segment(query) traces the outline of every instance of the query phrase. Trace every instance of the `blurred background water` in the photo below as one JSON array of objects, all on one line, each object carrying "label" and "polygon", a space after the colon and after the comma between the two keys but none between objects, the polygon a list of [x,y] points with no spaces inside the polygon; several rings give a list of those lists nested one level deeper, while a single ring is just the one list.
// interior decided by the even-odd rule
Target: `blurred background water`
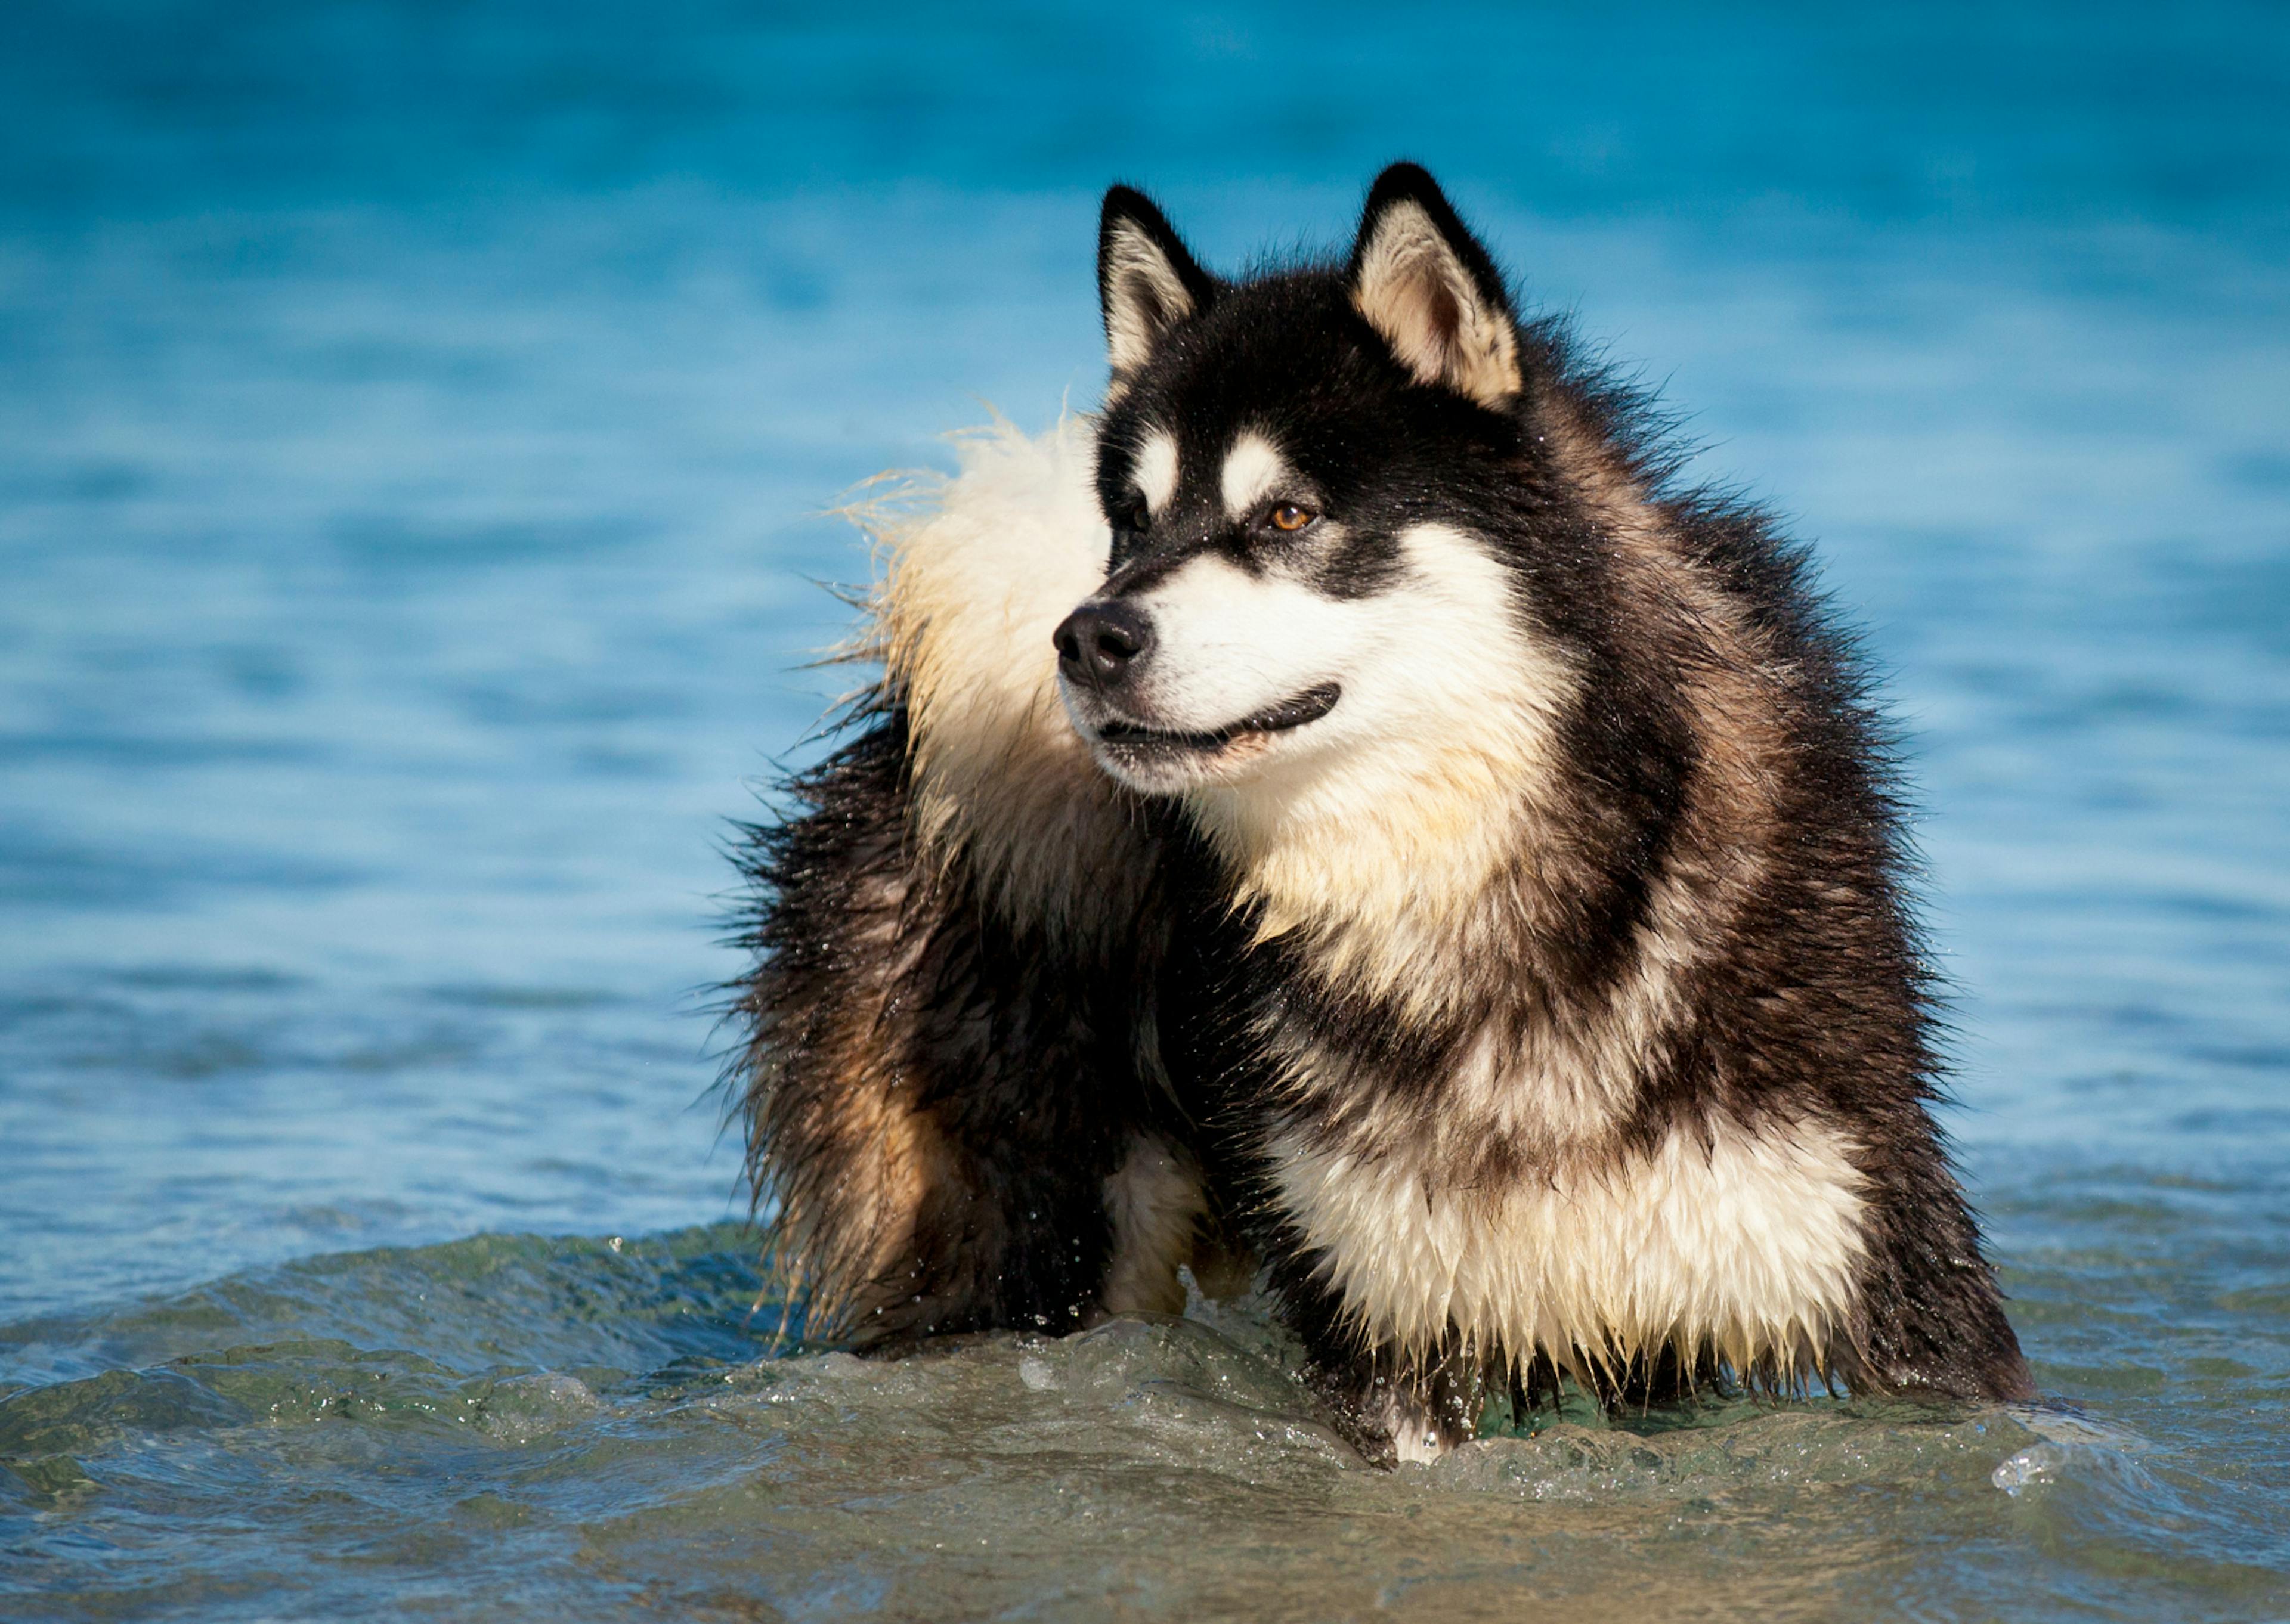
[{"label": "blurred background water", "polygon": [[[0,1602],[9,1617],[1505,1617],[1545,1604],[1652,1616],[2290,1618],[2290,11],[2262,4],[2174,7],[961,9],[28,0],[0,19]],[[1373,169],[1403,154],[1429,162],[1524,282],[1686,412],[1701,470],[1778,502],[1865,627],[1915,744],[1937,938],[1958,988],[1960,1142],[2040,1380],[2080,1418],[1816,1406],[1622,1433],[1571,1422],[1391,1478],[1350,1470],[1250,1316],[979,1345],[893,1368],[774,1349],[713,1100],[706,988],[738,968],[716,941],[725,828],[833,693],[800,663],[844,624],[814,580],[862,576],[865,555],[825,508],[878,468],[946,463],[939,435],[997,408],[1038,427],[1101,384],[1091,272],[1095,195],[1115,177],[1152,186],[1213,264],[1341,236]]]}]

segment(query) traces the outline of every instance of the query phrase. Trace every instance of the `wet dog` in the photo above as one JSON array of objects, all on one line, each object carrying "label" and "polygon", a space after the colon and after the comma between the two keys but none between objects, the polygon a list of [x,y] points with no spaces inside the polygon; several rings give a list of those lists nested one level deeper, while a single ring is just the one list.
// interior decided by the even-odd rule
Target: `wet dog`
[{"label": "wet dog", "polygon": [[792,783],[796,815],[753,833],[742,1084],[755,1188],[819,1331],[870,1348],[987,1326],[1069,1331],[1102,1314],[1181,1308],[1181,1267],[1207,1284],[1261,1270],[1335,1412],[1372,1457],[1420,1460],[1472,1436],[1490,1396],[1538,1403],[1565,1380],[1612,1403],[1664,1401],[1706,1386],[2005,1399],[2029,1396],[2029,1376],[1937,1132],[1929,972],[1902,889],[1906,859],[1884,727],[1795,546],[1755,507],[1683,486],[1642,402],[1574,356],[1558,324],[1522,320],[1490,256],[1422,170],[1399,164],[1376,180],[1348,254],[1228,281],[1204,269],[1150,201],[1121,187],[1104,199],[1098,272],[1112,377],[1101,413],[1037,440],[1002,430],[970,441],[959,476],[882,524],[891,552],[863,652],[883,666],[834,756]]}]

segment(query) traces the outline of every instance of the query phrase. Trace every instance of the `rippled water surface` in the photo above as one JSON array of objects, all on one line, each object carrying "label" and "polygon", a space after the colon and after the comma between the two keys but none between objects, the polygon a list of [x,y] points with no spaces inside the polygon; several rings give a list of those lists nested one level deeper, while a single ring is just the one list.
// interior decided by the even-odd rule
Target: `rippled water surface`
[{"label": "rippled water surface", "polygon": [[[1651,11],[1592,20],[1511,6],[1393,21],[1383,11],[877,12],[777,20],[736,6],[110,4],[13,10],[0,58],[0,1603],[6,1617],[1299,1618],[1524,1616],[2284,1619],[2290,1610],[2290,22],[2278,7]],[[1438,168],[1531,291],[1667,387],[1708,473],[1779,502],[1864,625],[1915,744],[1937,938],[1958,988],[1959,1141],[2049,1410],[1937,1412],[1848,1404],[1651,1416],[1616,1429],[1575,1413],[1394,1476],[1365,1472],[1325,1431],[1249,1304],[1047,1341],[989,1337],[887,1365],[781,1340],[708,1087],[722,836],[834,692],[802,662],[842,627],[814,580],[863,575],[866,558],[825,508],[877,468],[946,461],[935,436],[997,407],[1037,426],[1101,381],[1090,270],[1095,191],[1116,175],[1155,184],[1213,261],[1340,232],[1374,166],[1405,151]]]}]

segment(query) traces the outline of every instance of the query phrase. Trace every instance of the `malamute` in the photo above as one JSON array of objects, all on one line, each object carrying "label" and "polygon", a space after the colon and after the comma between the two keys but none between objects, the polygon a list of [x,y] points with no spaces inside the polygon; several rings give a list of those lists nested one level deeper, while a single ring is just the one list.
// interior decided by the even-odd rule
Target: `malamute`
[{"label": "malamute", "polygon": [[1884,726],[1794,545],[1754,506],[1681,485],[1642,401],[1577,358],[1558,324],[1520,319],[1494,264],[1424,171],[1402,164],[1376,180],[1349,254],[1229,280],[1204,270],[1150,201],[1123,187],[1104,199],[1098,271],[1112,376],[1101,412],[1034,440],[1004,428],[971,441],[959,476],[878,522],[892,548],[862,652],[883,666],[830,759],[792,782],[799,815],[756,832],[741,1077],[755,1189],[820,1332],[871,1348],[987,1326],[1067,1332],[1109,1313],[1181,1309],[1181,1265],[1209,1289],[1261,1270],[1341,1421],[1373,1458],[1421,1459],[1471,1436],[1489,1396],[1541,1401],[1565,1378],[1613,1404],[1668,1400],[1705,1385],[2015,1400],[2030,1381],[1935,1126],[1933,1022]]}]

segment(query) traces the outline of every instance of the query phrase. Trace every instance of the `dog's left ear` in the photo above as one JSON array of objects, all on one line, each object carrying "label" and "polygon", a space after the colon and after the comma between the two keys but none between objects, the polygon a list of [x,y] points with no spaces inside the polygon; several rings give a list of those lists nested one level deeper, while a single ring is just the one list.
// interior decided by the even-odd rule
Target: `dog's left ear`
[{"label": "dog's left ear", "polygon": [[1371,189],[1351,257],[1349,274],[1354,305],[1421,382],[1449,388],[1489,407],[1501,407],[1524,389],[1515,317],[1493,259],[1462,223],[1428,172],[1405,162],[1384,170]]}]

